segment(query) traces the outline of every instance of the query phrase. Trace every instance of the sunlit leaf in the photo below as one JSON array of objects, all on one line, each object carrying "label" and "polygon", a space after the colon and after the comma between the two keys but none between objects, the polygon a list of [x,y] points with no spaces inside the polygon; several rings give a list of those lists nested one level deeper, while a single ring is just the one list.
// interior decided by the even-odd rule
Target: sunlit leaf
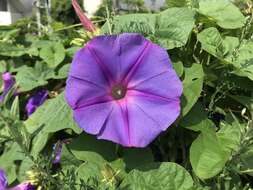
[{"label": "sunlit leaf", "polygon": [[168,162],[164,162],[162,163],[158,163],[148,164],[144,166],[134,170],[129,173],[123,181],[120,186],[120,190],[137,190],[135,189],[142,190],[176,190],[174,189],[181,190],[189,190],[193,188],[193,181],[189,173],[182,167],[174,163]]},{"label": "sunlit leaf", "polygon": [[201,0],[199,3],[199,10],[198,8],[199,13],[206,16],[211,21],[213,21],[219,25],[220,27],[228,29],[232,29],[239,28],[243,26],[245,22],[245,19],[243,15],[240,11],[234,4],[229,1],[223,0]]}]

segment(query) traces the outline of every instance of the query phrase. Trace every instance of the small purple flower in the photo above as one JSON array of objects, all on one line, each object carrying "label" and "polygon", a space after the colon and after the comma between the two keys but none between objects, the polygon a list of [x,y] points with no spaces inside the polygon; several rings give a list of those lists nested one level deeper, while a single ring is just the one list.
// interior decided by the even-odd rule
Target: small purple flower
[{"label": "small purple flower", "polygon": [[59,164],[61,159],[62,149],[62,142],[54,144],[53,148],[54,154],[53,156],[52,154],[53,160],[53,164]]},{"label": "small purple flower", "polygon": [[5,190],[5,188],[6,188],[8,184],[5,172],[3,171],[5,170],[0,169],[0,190]]},{"label": "small purple flower", "polygon": [[128,147],[145,147],[163,131],[165,131],[176,119],[180,113],[180,97],[182,93],[182,84],[172,67],[169,57],[166,50],[146,39],[142,35],[131,33],[126,33],[118,35],[100,36],[94,38],[88,42],[86,46],[77,52],[73,60],[67,81],[65,97],[68,103],[73,110],[74,119],[85,132],[96,135],[98,139],[104,139],[112,141]]},{"label": "small purple flower", "polygon": [[7,180],[6,175],[4,171],[5,170],[0,169],[0,190],[35,190],[35,186],[34,186],[27,182],[22,183],[12,188],[7,188],[8,183]]},{"label": "small purple flower", "polygon": [[39,91],[29,99],[27,104],[26,105],[26,111],[28,116],[29,116],[36,111],[37,108],[44,103],[44,102],[47,98],[48,94],[47,90],[42,90],[40,91]]},{"label": "small purple flower", "polygon": [[12,73],[7,72],[2,74],[3,86],[3,92],[1,96],[0,97],[0,102],[2,102],[3,101],[5,97],[8,93],[15,83],[15,79],[14,78],[11,74]]},{"label": "small purple flower", "polygon": [[53,153],[51,157],[51,159],[53,159],[52,163],[55,164],[56,164],[60,163],[61,159],[63,144],[69,144],[71,142],[70,139],[63,139],[65,140],[60,140],[56,143],[53,146]]},{"label": "small purple flower", "polygon": [[34,186],[29,183],[22,183],[12,188],[6,189],[9,190],[35,190],[35,186]]}]

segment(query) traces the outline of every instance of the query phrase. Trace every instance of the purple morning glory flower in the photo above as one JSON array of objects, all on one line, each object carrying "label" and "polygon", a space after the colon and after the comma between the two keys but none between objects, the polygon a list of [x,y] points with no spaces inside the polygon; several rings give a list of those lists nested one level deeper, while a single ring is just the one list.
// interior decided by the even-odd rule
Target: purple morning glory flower
[{"label": "purple morning glory flower", "polygon": [[14,78],[11,74],[12,73],[7,72],[2,74],[3,86],[3,92],[1,96],[0,97],[0,102],[2,102],[3,101],[5,97],[8,93],[15,83],[15,79]]},{"label": "purple morning glory flower", "polygon": [[4,171],[5,170],[0,169],[0,190],[35,190],[35,187],[29,183],[25,182],[18,185],[12,188],[7,188],[8,183],[7,180],[6,175]]},{"label": "purple morning glory flower", "polygon": [[68,103],[73,110],[74,119],[84,131],[90,134],[96,135],[98,139],[104,139],[112,141],[128,147],[145,147],[163,131],[165,131],[176,119],[180,113],[180,97],[182,93],[182,84],[172,67],[169,57],[166,50],[146,39],[142,35],[131,33],[125,33],[120,35],[100,36],[96,37],[89,41],[86,46],[77,52],[73,60],[67,81],[65,97]]},{"label": "purple morning glory flower", "polygon": [[29,116],[36,111],[37,108],[44,103],[44,102],[47,98],[48,94],[47,90],[42,90],[40,91],[39,91],[29,99],[27,104],[26,105],[26,111],[28,116]]}]

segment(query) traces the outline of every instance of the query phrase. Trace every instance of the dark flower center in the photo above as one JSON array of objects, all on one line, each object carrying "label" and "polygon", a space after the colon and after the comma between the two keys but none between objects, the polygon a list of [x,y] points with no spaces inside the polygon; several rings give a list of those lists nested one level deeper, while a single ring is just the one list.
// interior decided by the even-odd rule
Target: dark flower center
[{"label": "dark flower center", "polygon": [[112,87],[112,89],[111,94],[114,99],[117,100],[124,98],[126,94],[127,88],[124,86],[119,84]]}]

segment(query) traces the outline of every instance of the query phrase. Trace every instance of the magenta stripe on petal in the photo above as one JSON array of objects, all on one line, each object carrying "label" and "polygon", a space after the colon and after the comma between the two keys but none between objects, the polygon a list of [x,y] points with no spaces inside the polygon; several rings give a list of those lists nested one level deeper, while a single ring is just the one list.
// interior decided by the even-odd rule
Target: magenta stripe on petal
[{"label": "magenta stripe on petal", "polygon": [[127,73],[127,74],[123,79],[125,83],[128,83],[131,78],[134,74],[135,72],[138,68],[141,63],[142,62],[145,55],[149,49],[149,47],[150,43],[148,42],[146,42],[145,47],[144,46],[143,50],[136,61],[132,66],[128,72]]},{"label": "magenta stripe on petal", "polygon": [[113,81],[112,75],[108,69],[106,65],[105,67],[105,65],[97,55],[95,51],[90,47],[87,45],[86,44],[86,48],[89,50],[96,62],[99,66],[101,70],[104,74],[105,77],[108,81],[110,85]]}]

